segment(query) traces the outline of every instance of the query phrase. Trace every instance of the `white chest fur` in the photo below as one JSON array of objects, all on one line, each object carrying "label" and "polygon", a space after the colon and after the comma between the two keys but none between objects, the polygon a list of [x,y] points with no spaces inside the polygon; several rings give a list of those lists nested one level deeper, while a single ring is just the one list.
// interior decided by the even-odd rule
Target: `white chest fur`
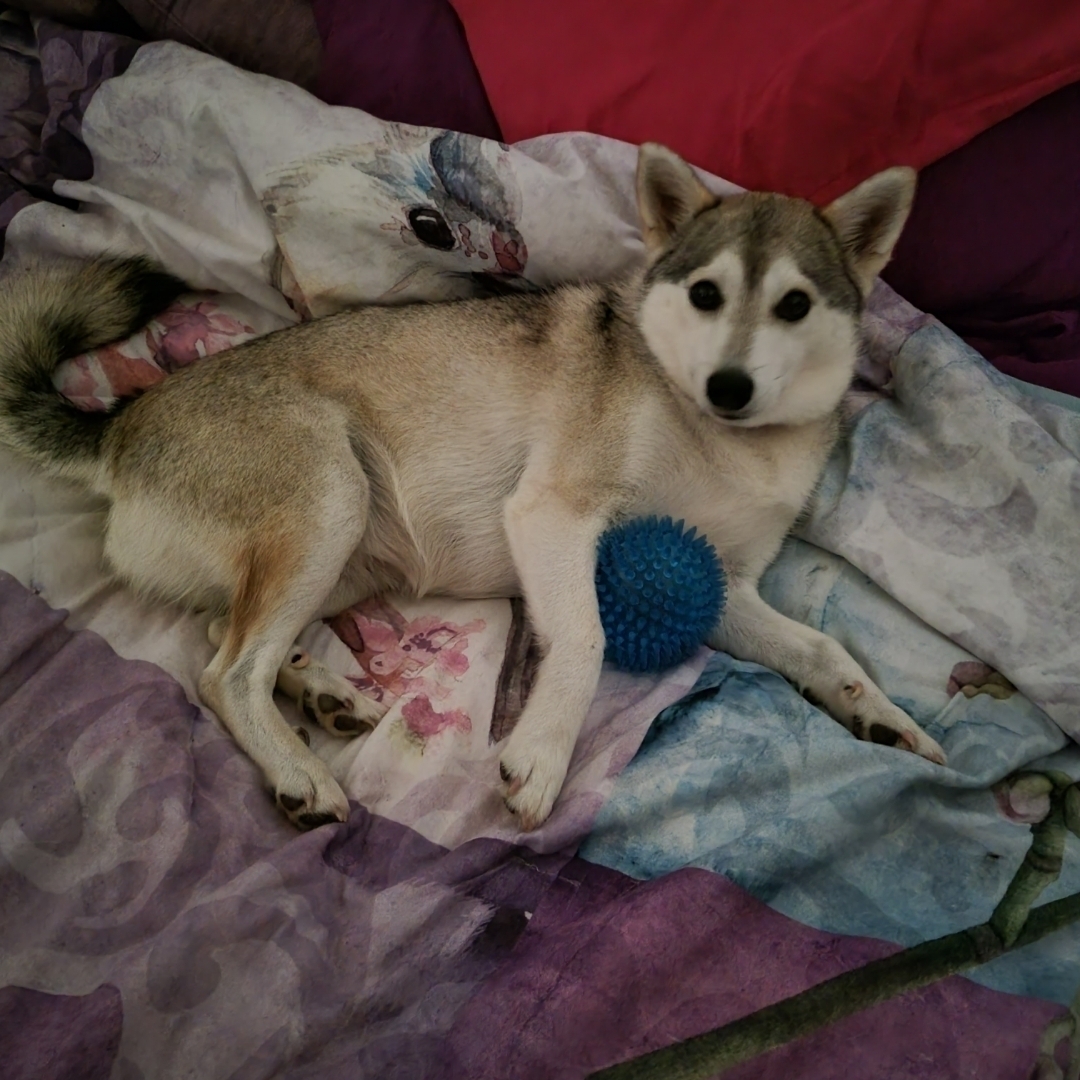
[{"label": "white chest fur", "polygon": [[686,456],[661,493],[658,511],[695,526],[705,534],[723,559],[727,572],[755,580],[769,563],[813,493],[834,440],[835,428],[832,419],[796,428],[739,430],[725,429],[701,444],[700,454]]}]

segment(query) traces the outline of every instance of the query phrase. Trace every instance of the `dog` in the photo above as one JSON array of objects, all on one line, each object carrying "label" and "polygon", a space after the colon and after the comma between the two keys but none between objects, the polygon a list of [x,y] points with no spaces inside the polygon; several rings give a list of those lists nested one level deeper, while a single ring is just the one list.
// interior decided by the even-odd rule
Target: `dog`
[{"label": "dog", "polygon": [[722,558],[729,582],[726,609],[708,644],[778,671],[860,739],[889,744],[944,764],[942,749],[890,700],[836,641],[777,613],[759,597],[758,580],[807,504],[840,431],[840,404],[854,374],[864,300],[900,235],[914,196],[915,173],[901,166],[878,173],[820,211],[807,202],[767,192],[716,198],[681,158],[656,143],[640,148],[635,189],[646,256],[644,269],[615,284],[569,284],[549,291],[436,304],[358,308],[276,332],[188,367],[108,413],[80,412],[56,393],[51,376],[61,359],[131,334],[186,287],[145,259],[107,259],[14,275],[0,298],[0,440],[61,479],[76,481],[111,500],[104,552],[116,571],[140,593],[218,612],[209,630],[218,652],[199,680],[200,694],[262,771],[280,809],[300,828],[347,819],[348,800],[326,766],[294,733],[272,700],[276,684],[333,734],[348,735],[379,720],[382,708],[293,648],[306,625],[383,591],[479,598],[522,596],[543,654],[529,700],[499,759],[504,798],[525,831],[538,827],[552,810],[599,678],[605,646],[594,583],[597,538],[614,523],[642,515],[672,516],[703,532]]}]

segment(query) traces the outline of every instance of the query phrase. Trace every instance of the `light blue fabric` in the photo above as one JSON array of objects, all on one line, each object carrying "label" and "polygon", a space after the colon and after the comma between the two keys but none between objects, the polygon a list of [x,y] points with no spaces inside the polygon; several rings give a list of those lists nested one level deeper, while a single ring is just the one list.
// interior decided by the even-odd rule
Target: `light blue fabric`
[{"label": "light blue fabric", "polygon": [[1022,393],[1031,398],[1044,401],[1075,413],[1080,414],[1080,398],[1069,394],[1026,382],[1007,375],[1005,377]]},{"label": "light blue fabric", "polygon": [[[910,945],[976,924],[989,916],[1028,849],[1030,828],[1006,815],[990,787],[1021,768],[1056,767],[1080,779],[1080,750],[1057,724],[1018,690],[999,700],[985,691],[968,698],[960,689],[985,683],[994,671],[921,620],[844,558],[793,538],[763,580],[762,593],[775,607],[838,638],[888,693],[939,741],[950,758],[946,769],[891,748],[859,742],[772,672],[717,653],[689,696],[659,716],[637,756],[622,773],[580,853],[585,858],[640,878],[652,878],[690,864],[723,873],[783,914],[828,931],[871,936]],[[975,971],[970,977],[998,989],[1068,1002],[1080,987],[1080,925],[1076,925]],[[860,498],[876,482],[873,443],[897,406],[890,402],[870,406],[856,423],[851,445],[831,465],[823,487],[855,489]],[[1057,447],[1076,446],[1080,415],[1024,394],[1022,406],[1035,422],[1052,429]],[[985,372],[982,400],[937,401],[936,408],[1007,414],[1020,395],[996,373]],[[942,364],[979,366],[983,362],[934,327],[929,339],[904,346],[938,350]],[[1062,876],[1039,902],[1080,890],[1080,842],[1070,836]],[[947,454],[937,491],[950,498]],[[999,616],[1008,621],[1013,610],[1003,601]],[[1012,437],[1022,455],[1028,444]],[[987,560],[1015,558],[990,552]]]}]

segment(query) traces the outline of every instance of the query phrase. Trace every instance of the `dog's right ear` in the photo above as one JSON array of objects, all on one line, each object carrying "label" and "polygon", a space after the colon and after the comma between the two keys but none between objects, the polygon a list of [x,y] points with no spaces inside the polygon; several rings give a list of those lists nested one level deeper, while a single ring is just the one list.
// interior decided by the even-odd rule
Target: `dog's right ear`
[{"label": "dog's right ear", "polygon": [[657,143],[646,143],[640,146],[636,177],[636,187],[638,206],[648,260],[652,262],[666,249],[675,233],[701,211],[714,205],[719,201],[701,182],[691,167],[671,150]]}]

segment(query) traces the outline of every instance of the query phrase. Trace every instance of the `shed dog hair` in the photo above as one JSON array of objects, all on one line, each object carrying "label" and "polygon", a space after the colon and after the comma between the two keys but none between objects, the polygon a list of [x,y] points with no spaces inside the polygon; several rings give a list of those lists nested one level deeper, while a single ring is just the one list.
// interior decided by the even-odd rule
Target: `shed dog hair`
[{"label": "shed dog hair", "polygon": [[493,299],[348,311],[268,335],[184,369],[108,413],[81,413],[54,390],[52,372],[62,359],[132,333],[185,288],[146,260],[105,259],[11,276],[0,295],[0,441],[58,477],[78,482],[111,500],[105,547],[109,562],[134,588],[165,600],[216,609],[210,635],[219,650],[200,680],[200,693],[264,774],[280,808],[302,828],[347,818],[349,803],[327,767],[290,729],[272,698],[275,682],[335,735],[377,722],[383,710],[319,664],[295,664],[294,641],[307,624],[382,591],[474,597],[523,596],[544,654],[528,704],[501,753],[506,803],[527,830],[545,821],[558,795],[600,674],[604,644],[594,585],[596,540],[612,523],[649,513],[683,519],[707,536],[723,560],[730,581],[726,611],[709,644],[777,670],[858,737],[945,761],[941,748],[880,690],[837,641],[774,612],[759,596],[757,582],[809,500],[838,433],[838,408],[854,372],[863,302],[899,237],[912,201],[916,175],[903,167],[880,172],[820,212],[802,200],[758,192],[717,199],[678,156],[649,143],[640,150],[636,184],[647,261],[643,270],[617,284],[580,284]]}]

